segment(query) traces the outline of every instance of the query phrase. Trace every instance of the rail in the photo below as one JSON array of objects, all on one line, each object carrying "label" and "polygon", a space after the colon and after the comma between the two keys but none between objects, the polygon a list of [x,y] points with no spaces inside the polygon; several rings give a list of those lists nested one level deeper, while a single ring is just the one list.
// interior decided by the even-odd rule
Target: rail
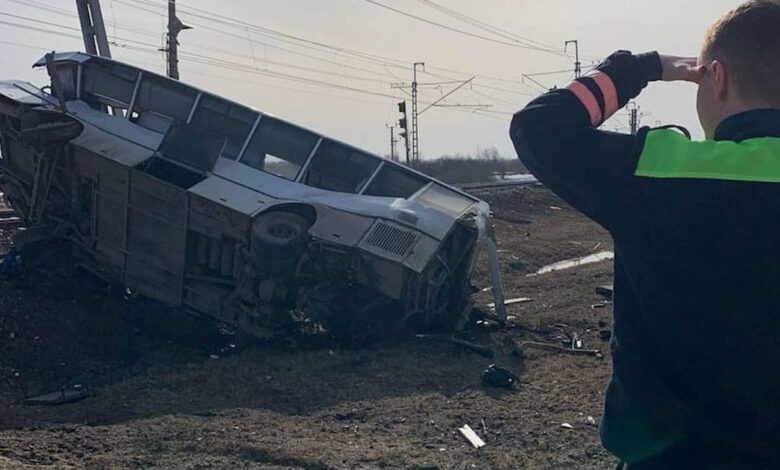
[{"label": "rail", "polygon": [[483,183],[475,183],[459,184],[455,186],[464,191],[487,190],[495,190],[530,185],[540,183],[534,178],[527,178],[529,179],[517,180],[510,180],[498,181]]}]

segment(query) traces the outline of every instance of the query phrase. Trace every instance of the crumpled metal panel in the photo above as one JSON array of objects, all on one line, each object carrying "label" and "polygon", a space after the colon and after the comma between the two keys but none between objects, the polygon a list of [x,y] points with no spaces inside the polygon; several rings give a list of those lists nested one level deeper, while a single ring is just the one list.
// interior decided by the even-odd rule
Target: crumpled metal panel
[{"label": "crumpled metal panel", "polygon": [[[53,55],[53,62],[67,61],[79,63],[84,63],[96,57],[82,52],[58,52]],[[32,67],[42,67],[46,65],[46,55],[37,61]]]},{"label": "crumpled metal panel", "polygon": [[276,200],[266,195],[217,176],[211,176],[202,181],[189,189],[189,191],[211,201],[229,208],[235,211],[249,216],[253,216],[273,204]]},{"label": "crumpled metal panel", "polygon": [[47,95],[38,88],[28,82],[16,80],[4,80],[0,82],[0,95],[16,102],[20,105],[31,106],[47,106],[54,105],[55,102],[53,97]]},{"label": "crumpled metal panel", "polygon": [[[67,103],[68,112],[85,124],[85,133],[88,127],[104,132],[105,140],[116,141],[124,141],[144,148],[152,153],[158,150],[163,139],[163,135],[138,126],[120,116],[113,116],[91,108],[84,101],[72,101]],[[132,166],[138,163],[132,158],[126,158],[121,154],[109,153],[104,156],[118,162]]]},{"label": "crumpled metal panel", "polygon": [[[355,214],[393,220],[423,232],[439,240],[444,239],[457,219],[416,202],[400,199],[331,192],[288,181],[284,179],[252,168],[246,165],[226,159],[219,158],[212,172],[217,175],[276,198],[324,205]],[[413,223],[409,222],[409,214],[417,215],[417,220]]]}]

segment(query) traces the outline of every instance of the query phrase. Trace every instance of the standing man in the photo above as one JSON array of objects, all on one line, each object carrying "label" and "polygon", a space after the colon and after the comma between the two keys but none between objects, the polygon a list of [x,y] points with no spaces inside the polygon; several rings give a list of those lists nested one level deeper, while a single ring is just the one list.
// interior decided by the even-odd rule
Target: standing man
[{"label": "standing man", "polygon": [[[612,341],[613,375],[608,387],[600,433],[603,444],[632,470],[659,469],[780,469],[780,1],[754,0],[735,9],[713,25],[707,34],[698,60],[621,51],[612,55],[592,73],[536,99],[514,116],[510,133],[521,161],[552,191],[609,230],[615,243],[614,333]],[[689,81],[698,85],[697,108],[707,141],[692,142],[686,130],[673,127],[640,130],[637,136],[603,132],[596,128],[638,94],[651,81]]]}]

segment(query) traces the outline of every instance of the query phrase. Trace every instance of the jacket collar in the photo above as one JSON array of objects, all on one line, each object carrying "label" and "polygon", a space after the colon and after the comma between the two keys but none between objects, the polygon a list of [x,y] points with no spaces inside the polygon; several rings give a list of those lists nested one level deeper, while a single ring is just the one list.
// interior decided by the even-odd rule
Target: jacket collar
[{"label": "jacket collar", "polygon": [[730,116],[720,123],[715,132],[714,140],[719,141],[727,140],[739,142],[746,139],[764,137],[780,137],[780,109],[767,108],[763,109],[751,110]]}]

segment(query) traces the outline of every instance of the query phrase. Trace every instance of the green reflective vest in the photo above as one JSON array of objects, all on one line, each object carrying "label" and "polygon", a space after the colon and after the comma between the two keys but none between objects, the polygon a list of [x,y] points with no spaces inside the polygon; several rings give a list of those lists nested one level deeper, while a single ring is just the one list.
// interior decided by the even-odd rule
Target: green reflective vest
[{"label": "green reflective vest", "polygon": [[649,131],[635,172],[635,176],[657,178],[687,178],[780,183],[780,138],[768,137],[748,139],[738,143],[731,141],[691,141],[685,136],[671,129],[658,129]]}]

